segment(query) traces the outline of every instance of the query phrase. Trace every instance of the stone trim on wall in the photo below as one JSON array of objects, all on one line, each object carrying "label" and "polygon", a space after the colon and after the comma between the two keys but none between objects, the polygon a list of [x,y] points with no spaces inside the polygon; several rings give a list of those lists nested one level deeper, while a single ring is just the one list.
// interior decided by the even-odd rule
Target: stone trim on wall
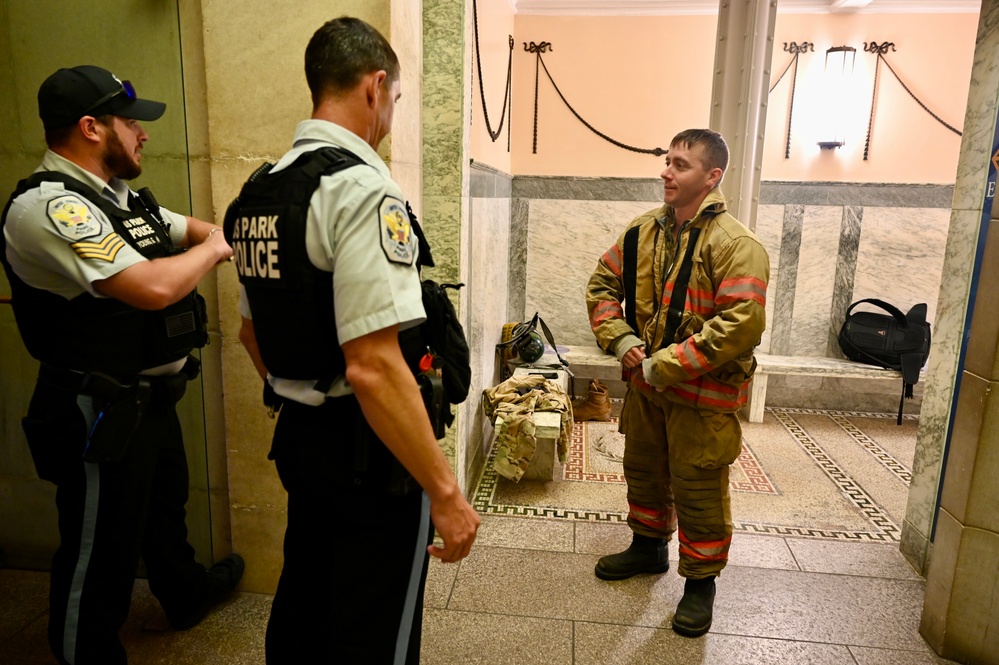
[{"label": "stone trim on wall", "polygon": [[[778,204],[910,208],[951,208],[954,190],[953,185],[839,183],[806,182],[797,183],[765,181],[761,183],[760,204]],[[603,178],[528,176],[512,176],[512,194],[513,198],[607,201],[662,201],[662,181],[657,178]],[[473,174],[477,168],[496,174],[500,172],[480,164],[473,164]]]},{"label": "stone trim on wall", "polygon": [[662,180],[656,178],[619,178],[615,177],[601,178],[578,177],[528,176],[515,176],[513,180],[513,194],[514,198],[604,201],[662,201]]},{"label": "stone trim on wall", "polygon": [[954,189],[953,185],[844,183],[805,182],[801,183],[776,182],[762,182],[759,204],[837,205],[867,207],[920,208],[951,208]]},{"label": "stone trim on wall", "polygon": [[513,177],[490,166],[471,160],[470,165],[470,197],[475,198],[511,198]]}]

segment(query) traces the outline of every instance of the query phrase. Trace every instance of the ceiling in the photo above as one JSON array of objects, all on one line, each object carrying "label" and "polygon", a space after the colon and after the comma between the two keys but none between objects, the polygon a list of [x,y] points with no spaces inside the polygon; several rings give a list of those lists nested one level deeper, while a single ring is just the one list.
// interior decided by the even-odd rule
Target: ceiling
[{"label": "ceiling", "polygon": [[[517,15],[618,16],[717,14],[719,0],[508,0]],[[819,14],[852,13],[980,13],[981,0],[777,0],[777,13],[800,13]]]}]

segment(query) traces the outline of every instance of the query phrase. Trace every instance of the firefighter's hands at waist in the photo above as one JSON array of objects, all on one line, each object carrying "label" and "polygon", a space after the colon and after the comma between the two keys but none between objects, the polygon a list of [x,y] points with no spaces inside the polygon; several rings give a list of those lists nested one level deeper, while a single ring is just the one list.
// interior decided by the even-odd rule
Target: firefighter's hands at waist
[{"label": "firefighter's hands at waist", "polygon": [[646,357],[645,351],[643,346],[634,346],[623,355],[621,361],[623,366],[628,369],[632,369],[637,366],[639,366]]}]

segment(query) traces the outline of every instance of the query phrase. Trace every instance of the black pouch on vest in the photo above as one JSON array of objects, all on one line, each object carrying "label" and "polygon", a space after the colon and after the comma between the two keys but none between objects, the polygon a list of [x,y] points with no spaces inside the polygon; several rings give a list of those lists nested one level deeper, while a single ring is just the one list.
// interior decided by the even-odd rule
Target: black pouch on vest
[{"label": "black pouch on vest", "polygon": [[[119,387],[118,394],[115,398],[108,400],[97,399],[95,404],[103,404],[96,416],[88,436],[83,457],[85,462],[116,462],[122,459],[141,421],[152,392],[152,383],[148,378],[138,377],[130,384],[119,384],[112,379],[95,373],[96,381],[108,382]],[[106,390],[106,386],[94,390]]]},{"label": "black pouch on vest", "polygon": [[435,436],[439,440],[445,437],[447,424],[442,413],[446,407],[450,416],[450,410],[445,403],[445,392],[442,380],[433,369],[419,374],[416,378]]}]

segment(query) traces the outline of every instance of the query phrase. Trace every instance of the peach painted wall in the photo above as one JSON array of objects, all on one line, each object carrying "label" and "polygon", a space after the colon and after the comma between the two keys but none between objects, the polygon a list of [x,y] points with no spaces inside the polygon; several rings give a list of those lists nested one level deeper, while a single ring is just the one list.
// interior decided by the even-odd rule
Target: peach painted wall
[{"label": "peach painted wall", "polygon": [[[863,158],[877,56],[864,52],[864,42],[893,42],[897,50],[885,53],[885,59],[917,98],[948,124],[961,131],[967,103],[978,18],[975,14],[871,15],[778,15],[771,82],[775,81],[791,58],[783,49],[784,42],[813,41],[815,52],[800,55],[792,123],[790,159],[784,158],[789,93],[790,71],[771,94],[762,174],[765,180],[953,184],[956,174],[961,138],[924,112],[882,61],[878,74],[878,91],[868,161]],[[822,83],[826,48],[842,45],[857,47],[852,100],[845,105],[847,126],[846,145],[835,150],[820,150],[814,120],[821,115]]]},{"label": "peach painted wall", "polygon": [[540,69],[536,154],[532,152],[534,119],[535,55],[524,51],[523,43],[549,41],[553,47],[542,56],[554,81],[574,109],[596,129],[623,143],[641,148],[666,147],[679,128],[707,125],[716,16],[584,17],[517,16],[514,61],[513,173],[517,175],[612,176],[655,177],[661,169],[663,157],[634,153],[614,146],[585,128],[562,102],[544,71]]},{"label": "peach painted wall", "polygon": [[[869,161],[862,160],[876,57],[863,51],[864,41],[894,42],[898,50],[885,56],[914,94],[949,124],[960,130],[964,120],[978,17],[974,14],[880,14],[822,15],[778,14],[771,80],[776,81],[791,57],[782,50],[784,42],[812,42],[816,52],[801,55],[795,96],[790,159],[784,159],[790,72],[772,92],[762,175],[765,180],[953,184],[961,140],[922,110],[882,63]],[[663,158],[630,152],[614,146],[585,128],[562,103],[544,72],[540,70],[537,154],[532,152],[534,116],[535,55],[524,51],[524,43],[548,41],[553,45],[543,57],[558,87],[584,119],[616,140],[641,148],[665,147],[674,134],[684,128],[707,125],[716,16],[576,17],[518,15],[514,17],[512,154],[506,167],[505,136],[493,145],[485,132],[477,83],[472,94],[472,159],[516,175],[655,177],[659,173]],[[819,150],[812,122],[821,85],[825,49],[846,44],[857,48],[854,97],[846,146],[834,151]],[[508,4],[497,0],[480,1],[479,33],[483,50],[483,73],[491,122],[501,107],[510,20]]]},{"label": "peach painted wall", "polygon": [[[495,142],[491,139],[484,119],[475,52],[475,43],[471,43],[472,99],[471,152],[472,158],[505,173],[511,173],[511,154],[507,149],[510,127],[510,118],[502,116],[508,67],[510,60],[509,37],[514,35],[514,16],[510,3],[506,0],[478,0],[477,5],[483,90],[491,128],[496,132],[502,120],[502,128]],[[518,58],[516,47],[512,54],[515,62]],[[472,3],[468,2],[468,12],[472,14]]]}]

